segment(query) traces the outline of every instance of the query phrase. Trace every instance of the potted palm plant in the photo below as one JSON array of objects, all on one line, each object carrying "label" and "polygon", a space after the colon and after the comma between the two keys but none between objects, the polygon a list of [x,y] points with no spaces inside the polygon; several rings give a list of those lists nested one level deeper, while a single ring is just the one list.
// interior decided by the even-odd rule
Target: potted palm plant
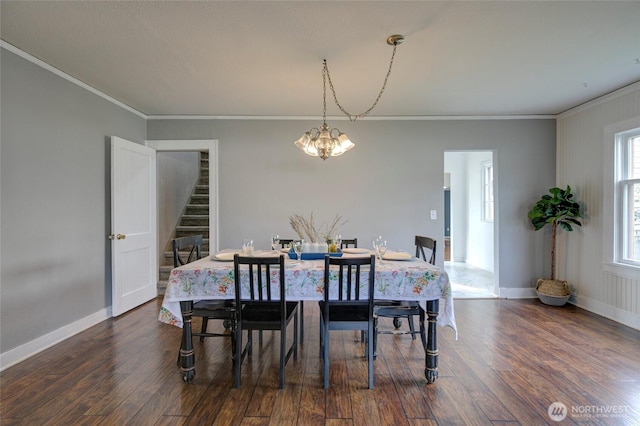
[{"label": "potted palm plant", "polygon": [[538,279],[536,287],[537,295],[543,303],[556,306],[563,306],[570,297],[570,290],[566,281],[555,280],[555,263],[556,235],[558,226],[567,231],[572,231],[574,226],[582,226],[578,218],[581,218],[580,206],[573,198],[570,186],[565,189],[555,187],[548,190],[551,195],[546,194],[533,206],[528,215],[535,230],[539,230],[550,224],[552,228],[551,253],[551,264],[550,279]]}]

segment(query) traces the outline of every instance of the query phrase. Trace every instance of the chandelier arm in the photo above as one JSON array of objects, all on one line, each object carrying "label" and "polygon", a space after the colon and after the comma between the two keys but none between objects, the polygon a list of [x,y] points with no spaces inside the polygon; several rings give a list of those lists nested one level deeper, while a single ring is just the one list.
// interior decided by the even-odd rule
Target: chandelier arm
[{"label": "chandelier arm", "polygon": [[[362,113],[358,114],[352,114],[345,110],[338,101],[335,89],[331,79],[326,60],[324,60],[323,77],[323,83],[325,74],[334,98],[334,102],[343,113],[348,117],[350,121],[355,121],[359,118],[363,118],[369,114],[376,106],[382,95],[386,87],[388,79],[390,75],[396,52],[397,43],[393,43],[393,49],[388,70],[383,82],[383,84],[374,102],[371,107]],[[325,115],[326,113],[326,86],[325,88]]]}]

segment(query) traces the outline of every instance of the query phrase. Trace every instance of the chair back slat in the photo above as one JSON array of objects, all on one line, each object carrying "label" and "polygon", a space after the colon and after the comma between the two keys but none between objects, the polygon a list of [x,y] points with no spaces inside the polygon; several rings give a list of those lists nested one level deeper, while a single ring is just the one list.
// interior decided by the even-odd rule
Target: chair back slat
[{"label": "chair back slat", "polygon": [[357,238],[352,238],[354,239],[342,239],[341,242],[341,249],[344,248],[348,248],[353,247],[351,248],[356,248],[358,247]]},{"label": "chair back slat", "polygon": [[[329,290],[330,292],[330,266],[337,266],[338,278],[338,294],[334,300],[341,301],[358,301],[362,300],[360,291],[361,273],[363,266],[370,266],[369,274],[371,279],[375,273],[375,255],[368,258],[346,258],[332,257],[328,255],[325,258],[325,279],[324,292],[325,300],[330,300]],[[368,297],[373,303],[373,291],[369,291]]]},{"label": "chair back slat", "polygon": [[[415,235],[416,257],[421,258],[431,264],[435,265],[436,259],[436,250],[437,242],[435,239],[428,237]],[[430,252],[430,256],[427,257],[425,250],[426,249]]]},{"label": "chair back slat", "polygon": [[[244,271],[248,276],[248,294],[244,297],[241,295],[235,295],[243,300],[258,301],[272,301],[276,300],[285,301],[284,270],[284,255],[268,257],[259,257],[241,256],[237,253],[234,257],[234,276],[236,280],[242,280]],[[271,289],[271,266],[279,268],[279,274],[280,290],[278,293],[279,297],[277,300]],[[244,264],[247,268],[241,268]]]},{"label": "chair back slat", "polygon": [[[174,267],[178,267],[192,262],[201,258],[201,250],[203,239],[203,235],[192,235],[173,239],[172,242],[173,257]],[[186,256],[183,255],[186,250],[189,250]]]}]

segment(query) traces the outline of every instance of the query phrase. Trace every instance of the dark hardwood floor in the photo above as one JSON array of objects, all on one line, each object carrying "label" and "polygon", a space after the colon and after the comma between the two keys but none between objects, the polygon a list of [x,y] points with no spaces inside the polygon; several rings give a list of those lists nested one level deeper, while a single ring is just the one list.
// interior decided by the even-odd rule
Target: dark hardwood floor
[{"label": "dark hardwood floor", "polygon": [[526,425],[555,424],[547,411],[553,402],[565,404],[568,416],[561,424],[640,425],[640,332],[572,306],[557,308],[542,305],[536,300],[455,300],[455,310],[460,336],[456,342],[452,329],[438,327],[439,379],[428,386],[424,378],[424,356],[419,339],[413,342],[409,336],[379,335],[379,355],[375,363],[375,389],[367,389],[365,350],[357,332],[331,332],[331,390],[322,390],[321,364],[318,355],[318,304],[305,303],[305,342],[296,361],[292,359],[286,369],[286,389],[277,390],[278,335],[267,332],[262,346],[243,366],[242,388],[233,390],[229,339],[209,338],[202,344],[195,340],[197,374],[193,385],[183,383],[176,361],[181,329],[157,322],[160,298],[118,318],[106,321],[0,373],[0,416],[2,425],[180,425],[184,424],[303,425],[402,425],[501,424]]}]

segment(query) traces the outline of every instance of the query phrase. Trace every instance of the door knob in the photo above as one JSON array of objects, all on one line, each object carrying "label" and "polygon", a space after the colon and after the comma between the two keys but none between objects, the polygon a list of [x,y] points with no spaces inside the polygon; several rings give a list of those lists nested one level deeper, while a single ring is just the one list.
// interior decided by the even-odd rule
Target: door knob
[{"label": "door knob", "polygon": [[126,235],[122,234],[117,234],[117,237],[115,237],[119,240],[125,239],[126,237]]}]

